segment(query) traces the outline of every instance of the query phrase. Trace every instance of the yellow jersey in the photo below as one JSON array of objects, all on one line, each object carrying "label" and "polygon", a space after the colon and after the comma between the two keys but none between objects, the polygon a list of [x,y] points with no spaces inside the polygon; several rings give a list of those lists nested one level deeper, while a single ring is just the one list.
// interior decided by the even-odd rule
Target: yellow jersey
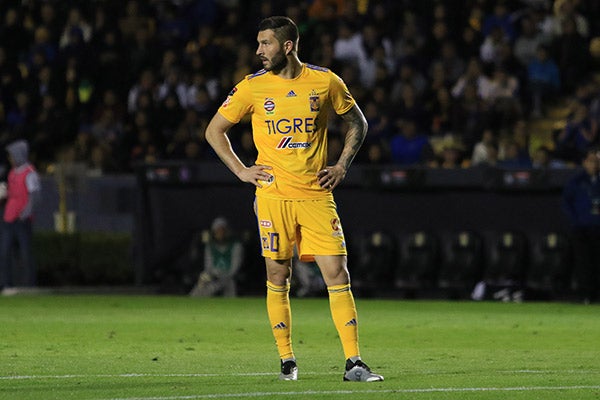
[{"label": "yellow jersey", "polygon": [[249,75],[234,87],[218,110],[221,115],[232,123],[238,123],[246,114],[251,113],[253,139],[258,151],[256,164],[271,166],[273,170],[267,170],[273,177],[267,182],[261,182],[263,188],[257,188],[256,196],[284,199],[313,199],[331,196],[330,192],[318,184],[317,172],[327,166],[327,125],[329,111],[333,110],[338,114],[342,114],[354,107],[355,101],[341,78],[327,68],[304,64],[301,72],[295,79],[284,79],[265,69]]}]

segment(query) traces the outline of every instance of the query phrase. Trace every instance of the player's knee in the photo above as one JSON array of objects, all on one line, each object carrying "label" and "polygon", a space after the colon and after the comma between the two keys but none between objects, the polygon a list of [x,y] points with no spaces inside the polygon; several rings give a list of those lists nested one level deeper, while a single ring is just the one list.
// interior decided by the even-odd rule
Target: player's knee
[{"label": "player's knee", "polygon": [[287,284],[291,275],[291,270],[289,261],[285,260],[283,261],[266,259],[266,270],[267,280],[273,284],[279,286],[283,286]]}]

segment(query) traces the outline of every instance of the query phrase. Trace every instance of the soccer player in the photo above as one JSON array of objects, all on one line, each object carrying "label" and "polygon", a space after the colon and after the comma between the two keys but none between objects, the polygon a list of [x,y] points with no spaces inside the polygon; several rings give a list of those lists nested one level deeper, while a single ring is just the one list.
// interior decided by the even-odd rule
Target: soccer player
[{"label": "soccer player", "polygon": [[[257,54],[263,65],[263,69],[246,77],[235,86],[212,119],[206,130],[206,138],[222,161],[242,181],[256,185],[255,213],[257,217],[263,256],[266,264],[267,286],[267,311],[281,360],[281,380],[296,380],[298,371],[291,338],[292,322],[289,296],[293,249],[295,244],[301,260],[316,261],[328,289],[331,314],[341,341],[346,360],[344,381],[382,381],[383,377],[372,372],[362,360],[359,353],[357,312],[350,286],[345,240],[332,193],[333,189],[341,183],[367,132],[366,119],[342,80],[328,69],[303,63],[298,58],[299,33],[296,24],[289,18],[276,16],[264,19],[259,25]],[[245,166],[232,149],[227,131],[247,114],[251,114],[253,137],[258,153],[256,165]],[[328,164],[327,155],[327,128],[328,114],[333,109],[348,125],[342,152],[337,162]]]}]

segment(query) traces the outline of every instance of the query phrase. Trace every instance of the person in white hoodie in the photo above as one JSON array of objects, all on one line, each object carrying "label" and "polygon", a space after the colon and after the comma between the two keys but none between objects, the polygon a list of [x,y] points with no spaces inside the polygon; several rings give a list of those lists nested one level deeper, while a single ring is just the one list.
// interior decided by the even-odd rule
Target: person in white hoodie
[{"label": "person in white hoodie", "polygon": [[36,274],[32,251],[32,229],[33,211],[40,198],[41,189],[39,176],[34,167],[29,161],[29,146],[25,140],[16,140],[5,147],[11,167],[7,178],[4,208],[0,239],[0,284],[5,292],[14,286],[13,277],[13,251],[18,248],[19,252],[17,259],[24,270],[24,286],[36,286]]}]

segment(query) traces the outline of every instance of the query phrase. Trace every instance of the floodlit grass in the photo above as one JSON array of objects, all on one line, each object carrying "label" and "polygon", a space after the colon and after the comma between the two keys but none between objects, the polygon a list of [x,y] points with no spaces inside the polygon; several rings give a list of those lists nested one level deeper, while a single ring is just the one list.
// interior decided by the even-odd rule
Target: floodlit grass
[{"label": "floodlit grass", "polygon": [[386,377],[384,382],[371,384],[342,382],[343,354],[330,318],[327,299],[292,299],[294,314],[294,344],[300,370],[299,382],[282,382],[277,379],[279,363],[262,298],[216,299],[198,299],[182,297],[102,296],[17,296],[0,300],[0,399],[75,399],[79,400],[138,399],[158,400],[193,399],[418,399],[600,399],[600,307],[557,303],[529,303],[519,304],[421,301],[358,300],[362,356],[372,368]]}]

